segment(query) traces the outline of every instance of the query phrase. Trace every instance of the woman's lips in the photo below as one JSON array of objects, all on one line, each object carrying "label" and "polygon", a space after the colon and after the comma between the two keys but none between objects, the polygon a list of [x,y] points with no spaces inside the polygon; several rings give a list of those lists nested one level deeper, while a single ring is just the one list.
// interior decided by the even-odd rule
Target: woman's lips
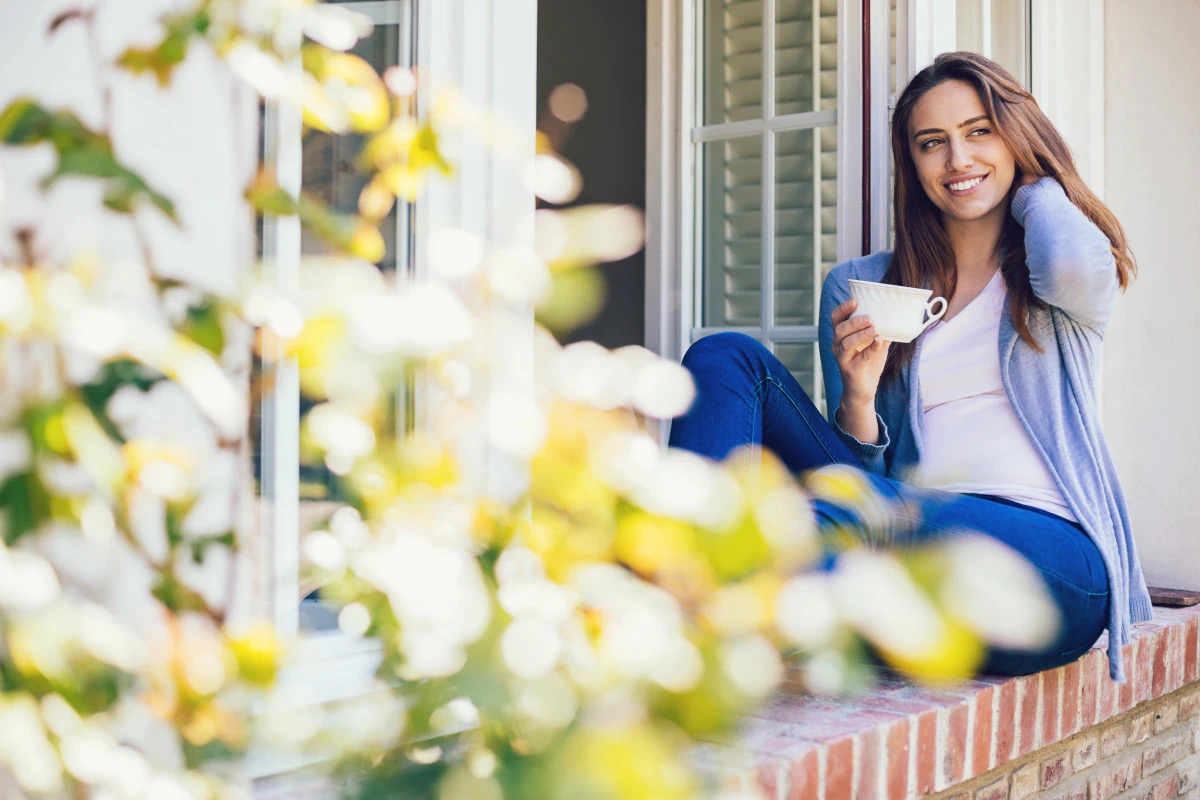
[{"label": "woman's lips", "polygon": [[[953,181],[945,185],[951,196],[960,197],[968,196],[977,190],[988,177],[988,175],[984,175],[978,177],[964,180]],[[957,189],[951,187],[967,184],[967,188]]]}]

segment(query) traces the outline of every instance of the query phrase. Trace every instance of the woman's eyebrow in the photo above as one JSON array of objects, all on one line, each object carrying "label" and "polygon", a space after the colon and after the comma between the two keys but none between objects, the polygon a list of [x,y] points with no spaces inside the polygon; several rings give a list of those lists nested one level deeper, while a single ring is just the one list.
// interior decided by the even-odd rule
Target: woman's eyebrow
[{"label": "woman's eyebrow", "polygon": [[[990,120],[989,116],[985,114],[971,118],[959,124],[957,128],[962,128],[983,120]],[[926,134],[937,133],[944,133],[944,129],[932,128],[927,128],[915,132],[912,138],[916,139],[918,137]]]}]

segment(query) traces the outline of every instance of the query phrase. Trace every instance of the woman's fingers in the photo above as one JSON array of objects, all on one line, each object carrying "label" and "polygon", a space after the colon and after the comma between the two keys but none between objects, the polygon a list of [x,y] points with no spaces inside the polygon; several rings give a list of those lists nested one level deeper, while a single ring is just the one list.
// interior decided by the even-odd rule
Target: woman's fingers
[{"label": "woman's fingers", "polygon": [[839,350],[844,364],[865,349],[873,345],[876,334],[874,327],[869,325],[864,328],[841,339]]},{"label": "woman's fingers", "polygon": [[845,321],[857,306],[857,300],[852,298],[845,301],[835,308],[831,314],[831,321],[835,329],[840,324]]},{"label": "woman's fingers", "polygon": [[852,334],[871,326],[871,320],[867,315],[851,318],[835,325],[834,332],[834,340],[835,344]]}]

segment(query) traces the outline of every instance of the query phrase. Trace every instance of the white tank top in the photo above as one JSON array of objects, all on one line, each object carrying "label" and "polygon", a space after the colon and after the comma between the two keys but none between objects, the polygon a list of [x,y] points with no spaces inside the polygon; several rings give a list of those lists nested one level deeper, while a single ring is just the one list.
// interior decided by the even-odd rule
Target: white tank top
[{"label": "white tank top", "polygon": [[1016,415],[1002,385],[999,356],[999,327],[1006,295],[1004,280],[998,270],[980,294],[948,322],[937,322],[924,335],[918,371],[924,410],[924,431],[921,462],[909,480],[916,485],[953,492],[994,495],[1038,508],[1075,521],[1045,464]]}]

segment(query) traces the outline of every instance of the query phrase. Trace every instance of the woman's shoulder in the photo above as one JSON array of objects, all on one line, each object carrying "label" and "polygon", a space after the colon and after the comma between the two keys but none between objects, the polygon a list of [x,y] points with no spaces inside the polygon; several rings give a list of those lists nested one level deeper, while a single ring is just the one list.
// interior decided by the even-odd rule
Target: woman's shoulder
[{"label": "woman's shoulder", "polygon": [[849,294],[849,280],[881,281],[891,261],[892,251],[881,251],[865,256],[856,258],[840,263],[830,271],[825,280],[824,291],[833,290],[840,294]]}]

